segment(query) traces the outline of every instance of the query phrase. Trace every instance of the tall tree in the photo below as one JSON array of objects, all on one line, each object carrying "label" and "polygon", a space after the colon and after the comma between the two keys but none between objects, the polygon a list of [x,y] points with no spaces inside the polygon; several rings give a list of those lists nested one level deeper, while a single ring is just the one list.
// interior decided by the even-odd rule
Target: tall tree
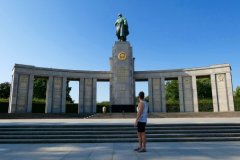
[{"label": "tall tree", "polygon": [[69,87],[69,81],[67,81],[66,95],[66,101],[69,103],[74,103],[74,102],[70,94],[72,87]]},{"label": "tall tree", "polygon": [[237,86],[236,91],[235,89],[234,95],[235,97],[239,97],[240,99],[240,86]]},{"label": "tall tree", "polygon": [[1,83],[0,86],[0,98],[4,98],[5,99],[9,98],[10,94],[10,86],[11,86],[9,82],[3,82],[5,83]]},{"label": "tall tree", "polygon": [[177,100],[179,99],[179,94],[178,85],[178,81],[176,80],[170,80],[168,81],[167,81],[165,86],[166,88],[166,97],[167,101],[168,99]]},{"label": "tall tree", "polygon": [[46,97],[47,81],[46,79],[45,79],[38,78],[34,79],[34,85],[33,94],[33,98],[40,99],[45,99]]},{"label": "tall tree", "polygon": [[210,99],[212,98],[211,83],[210,78],[201,78],[197,79],[197,90],[199,99]]}]

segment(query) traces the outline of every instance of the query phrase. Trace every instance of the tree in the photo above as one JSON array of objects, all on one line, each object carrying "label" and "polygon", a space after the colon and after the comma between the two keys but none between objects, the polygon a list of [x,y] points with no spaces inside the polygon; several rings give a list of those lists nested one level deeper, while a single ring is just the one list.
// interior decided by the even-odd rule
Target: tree
[{"label": "tree", "polygon": [[240,99],[240,86],[237,86],[236,91],[235,89],[234,95],[235,97],[239,97]]},{"label": "tree", "polygon": [[9,98],[10,94],[10,86],[11,86],[9,82],[3,82],[5,83],[1,83],[0,86],[0,98],[4,98],[5,99]]},{"label": "tree", "polygon": [[74,103],[74,102],[70,94],[70,92],[72,88],[73,87],[69,87],[69,81],[67,81],[66,94],[66,101],[69,103]]},{"label": "tree", "polygon": [[198,79],[197,80],[197,90],[199,99],[210,99],[212,98],[211,83],[210,79],[208,78],[200,78]]},{"label": "tree", "polygon": [[176,80],[171,80],[166,82],[166,87],[165,85],[166,89],[166,99],[169,100],[167,99],[178,100],[179,98],[179,94],[178,85],[178,81]]},{"label": "tree", "polygon": [[[209,78],[200,78],[198,79],[197,80],[197,87],[198,95],[199,99],[212,99],[211,82]],[[166,82],[166,99],[169,100],[169,99],[173,100],[177,100],[179,99],[178,82],[177,80],[171,80]],[[240,88],[239,90],[239,96],[240,94]]]},{"label": "tree", "polygon": [[36,78],[38,79],[34,79],[34,85],[33,94],[33,98],[40,99],[45,99],[46,97],[47,81],[46,79]]}]

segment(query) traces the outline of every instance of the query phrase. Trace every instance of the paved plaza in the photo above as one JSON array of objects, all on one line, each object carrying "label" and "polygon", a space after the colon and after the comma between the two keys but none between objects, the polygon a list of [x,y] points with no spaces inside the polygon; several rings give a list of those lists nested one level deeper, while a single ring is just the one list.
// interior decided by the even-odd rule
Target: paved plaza
[{"label": "paved plaza", "polygon": [[167,143],[148,143],[148,151],[145,153],[139,153],[132,150],[136,147],[137,143],[106,143],[74,144],[4,144],[0,145],[0,159],[3,160],[160,160],[158,159],[167,160],[240,160],[240,142],[171,142]]}]

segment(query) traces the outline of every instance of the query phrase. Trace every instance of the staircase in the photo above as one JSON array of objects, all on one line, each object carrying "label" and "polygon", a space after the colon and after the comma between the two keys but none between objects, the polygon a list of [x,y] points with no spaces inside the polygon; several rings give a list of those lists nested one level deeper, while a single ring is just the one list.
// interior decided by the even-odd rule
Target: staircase
[{"label": "staircase", "polygon": [[[133,142],[137,142],[136,129],[131,125],[26,125],[17,125],[13,126],[0,126],[0,144],[7,143],[102,143]],[[194,141],[240,141],[240,124],[234,124],[168,124],[148,125],[146,129],[147,137],[147,142],[178,142],[183,141],[187,142]]]}]

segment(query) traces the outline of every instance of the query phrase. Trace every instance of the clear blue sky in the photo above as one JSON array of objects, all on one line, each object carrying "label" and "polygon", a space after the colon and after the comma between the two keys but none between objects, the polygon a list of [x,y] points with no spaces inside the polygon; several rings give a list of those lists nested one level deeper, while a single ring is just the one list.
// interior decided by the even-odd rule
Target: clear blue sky
[{"label": "clear blue sky", "polygon": [[[112,46],[116,40],[114,24],[118,13],[122,13],[124,17],[128,19],[130,34],[128,38],[133,48],[135,60],[135,70],[154,70],[184,68],[207,66],[214,64],[229,63],[232,67],[233,85],[235,89],[240,83],[240,0],[117,0],[119,1],[111,0],[0,0],[0,83],[7,81],[11,82],[11,70],[15,63],[26,64],[44,67],[84,70],[109,70],[109,57],[111,56]],[[100,99],[106,99],[105,92],[99,93]]]}]

